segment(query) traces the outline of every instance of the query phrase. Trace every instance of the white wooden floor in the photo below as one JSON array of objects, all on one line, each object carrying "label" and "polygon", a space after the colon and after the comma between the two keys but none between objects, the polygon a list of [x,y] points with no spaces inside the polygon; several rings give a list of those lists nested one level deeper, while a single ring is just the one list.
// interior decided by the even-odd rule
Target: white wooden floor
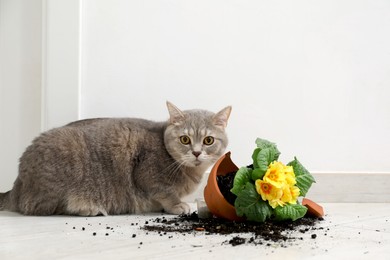
[{"label": "white wooden floor", "polygon": [[[276,243],[271,246],[256,246],[249,244],[233,247],[224,243],[229,237],[217,235],[206,235],[201,232],[195,232],[191,235],[173,234],[171,238],[142,230],[138,228],[157,215],[145,215],[94,217],[89,218],[64,216],[38,217],[30,217],[8,212],[0,212],[0,259],[108,259],[260,259],[265,256],[269,259],[390,259],[390,203],[363,203],[359,204],[323,203],[326,213],[325,220],[320,224],[324,229],[296,235],[305,237],[302,241],[295,240],[285,248]],[[312,232],[317,235],[316,239],[311,238]]]}]

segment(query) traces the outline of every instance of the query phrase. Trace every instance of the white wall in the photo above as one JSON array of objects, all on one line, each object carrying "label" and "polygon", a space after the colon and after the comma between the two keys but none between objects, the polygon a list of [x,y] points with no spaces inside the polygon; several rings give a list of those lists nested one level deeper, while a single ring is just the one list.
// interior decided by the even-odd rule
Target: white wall
[{"label": "white wall", "polygon": [[282,153],[281,159],[287,163],[295,154],[313,172],[390,172],[389,152],[390,148],[390,3],[385,0],[312,1],[202,0],[196,1],[152,0],[146,1],[96,0],[83,2],[82,25],[82,83],[80,101],[80,117],[125,116],[163,120],[167,118],[164,100],[170,100],[182,109],[201,108],[216,111],[227,105],[234,105],[228,130],[230,138],[229,150],[233,151],[233,160],[239,165],[246,165],[249,161],[256,137],[266,138],[277,143]]},{"label": "white wall", "polygon": [[1,192],[11,189],[17,174],[18,160],[25,148],[40,131],[41,87],[41,9],[42,7],[41,0],[31,0],[27,1],[19,0],[0,0],[0,190]]},{"label": "white wall", "polygon": [[80,18],[81,0],[43,0],[42,13],[42,34],[43,38],[42,47],[43,52],[42,57],[42,129],[45,130],[66,124],[79,118],[80,61],[80,32],[81,27]]},{"label": "white wall", "polygon": [[[9,190],[17,174],[18,159],[25,148],[38,133],[41,125],[50,128],[79,118],[103,116],[129,116],[163,120],[167,118],[164,100],[170,100],[183,109],[202,108],[216,111],[227,105],[233,105],[233,112],[228,129],[231,142],[229,148],[237,165],[247,164],[257,136],[276,141],[283,153],[281,159],[287,161],[296,154],[312,172],[390,172],[388,156],[390,149],[390,106],[388,100],[390,96],[390,4],[386,1],[274,1],[236,0],[194,1],[152,0],[146,1],[60,0],[56,1],[28,0],[0,0],[0,191]],[[45,87],[41,103],[41,82]],[[41,59],[41,46],[45,52]]]}]

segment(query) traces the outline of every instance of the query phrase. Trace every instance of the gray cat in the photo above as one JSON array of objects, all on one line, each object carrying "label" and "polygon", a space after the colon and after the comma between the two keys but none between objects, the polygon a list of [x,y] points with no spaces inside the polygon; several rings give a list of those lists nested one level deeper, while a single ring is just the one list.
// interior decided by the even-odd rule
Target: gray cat
[{"label": "gray cat", "polygon": [[182,111],[167,101],[170,118],[167,122],[154,122],[141,119],[89,119],[74,122],[62,127],[47,131],[34,140],[21,157],[19,167],[19,174],[11,191],[0,193],[0,210],[16,211],[26,215],[47,215],[60,214],[90,216],[150,212],[163,210],[168,213],[175,214],[190,213],[189,205],[181,201],[182,197],[194,191],[206,170],[223,154],[228,142],[225,130],[231,110],[230,106],[215,114],[204,110],[194,110]]}]

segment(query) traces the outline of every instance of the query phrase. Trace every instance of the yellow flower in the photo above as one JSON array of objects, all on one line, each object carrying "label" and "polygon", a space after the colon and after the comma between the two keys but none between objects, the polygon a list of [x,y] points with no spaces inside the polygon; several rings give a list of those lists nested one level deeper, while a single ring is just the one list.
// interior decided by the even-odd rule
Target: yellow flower
[{"label": "yellow flower", "polygon": [[262,180],[256,180],[255,185],[257,191],[261,196],[264,201],[268,201],[269,204],[272,208],[276,208],[278,206],[283,206],[287,203],[296,204],[300,191],[298,187],[295,186],[296,182],[295,173],[294,175],[293,167],[284,165],[283,163],[275,161],[270,164]]},{"label": "yellow flower", "polygon": [[269,201],[269,205],[274,209],[278,206],[279,206],[283,207],[285,204],[282,200],[278,199],[280,200],[275,200]]},{"label": "yellow flower", "polygon": [[266,172],[263,179],[265,182],[269,183],[278,188],[282,188],[282,187],[286,181],[285,167],[287,167],[285,165],[280,162],[275,161],[270,164],[267,171]]},{"label": "yellow flower", "polygon": [[[292,197],[292,201],[289,203],[293,204],[296,204],[297,199],[300,193],[300,189],[296,186],[292,186],[290,189],[290,190]],[[293,201],[295,202],[292,202]]]},{"label": "yellow flower", "polygon": [[283,194],[283,190],[280,188],[278,188],[271,184],[262,180],[258,179],[255,183],[256,189],[257,191],[261,196],[264,201],[268,201],[270,205],[274,208],[281,204],[283,204],[284,205],[282,201],[280,200]]},{"label": "yellow flower", "polygon": [[296,204],[297,199],[300,191],[298,187],[294,186],[285,185],[283,188],[283,194],[281,198],[281,200],[285,203]]},{"label": "yellow flower", "polygon": [[285,202],[290,202],[292,199],[292,195],[290,190],[290,186],[286,185],[283,188],[283,194],[281,198],[282,201]]},{"label": "yellow flower", "polygon": [[293,172],[293,167],[291,166],[285,166],[284,170],[285,174],[285,177],[288,184],[291,185],[291,186],[296,184],[296,180],[294,170]]}]

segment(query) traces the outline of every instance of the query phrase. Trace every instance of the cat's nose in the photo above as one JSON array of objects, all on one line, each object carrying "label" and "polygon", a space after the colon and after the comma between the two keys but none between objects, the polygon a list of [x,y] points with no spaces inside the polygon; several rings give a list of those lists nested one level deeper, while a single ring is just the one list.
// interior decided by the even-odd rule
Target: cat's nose
[{"label": "cat's nose", "polygon": [[201,153],[202,152],[197,151],[193,151],[192,153],[197,159]]}]

